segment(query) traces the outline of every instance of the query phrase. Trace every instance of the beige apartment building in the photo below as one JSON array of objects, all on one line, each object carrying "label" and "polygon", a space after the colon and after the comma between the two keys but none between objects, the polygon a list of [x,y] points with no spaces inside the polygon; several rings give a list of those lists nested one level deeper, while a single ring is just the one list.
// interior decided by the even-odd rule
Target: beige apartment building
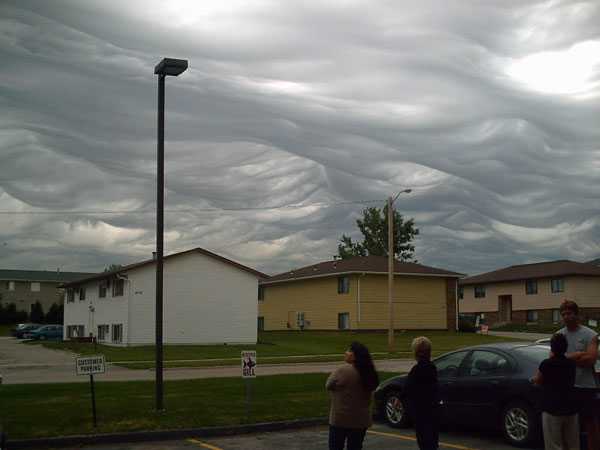
[{"label": "beige apartment building", "polygon": [[540,323],[544,324],[561,322],[559,306],[566,299],[577,302],[580,308],[580,318],[585,319],[600,319],[600,267],[589,264],[579,263],[565,260],[513,266],[463,279],[459,281],[459,313],[479,316],[481,323],[491,324],[499,322],[516,323]]}]

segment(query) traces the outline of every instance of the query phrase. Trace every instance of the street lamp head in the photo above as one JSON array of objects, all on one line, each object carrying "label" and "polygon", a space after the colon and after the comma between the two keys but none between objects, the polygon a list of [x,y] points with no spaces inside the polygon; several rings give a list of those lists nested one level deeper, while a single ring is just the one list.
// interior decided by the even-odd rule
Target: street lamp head
[{"label": "street lamp head", "polygon": [[188,66],[188,61],[180,59],[164,58],[155,68],[154,73],[158,75],[167,76],[178,76],[186,70]]},{"label": "street lamp head", "polygon": [[411,193],[412,191],[412,189],[408,188],[404,190],[401,192],[407,193]]}]

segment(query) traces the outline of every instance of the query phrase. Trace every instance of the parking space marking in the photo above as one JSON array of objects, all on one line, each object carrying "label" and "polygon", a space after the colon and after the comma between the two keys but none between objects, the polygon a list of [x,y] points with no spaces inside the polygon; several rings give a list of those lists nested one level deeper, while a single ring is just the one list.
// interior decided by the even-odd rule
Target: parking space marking
[{"label": "parking space marking", "polygon": [[187,441],[201,446],[207,448],[211,450],[224,450],[220,448],[206,443],[204,443],[192,438],[188,439],[187,440]]},{"label": "parking space marking", "polygon": [[[369,430],[367,430],[367,433],[402,439],[413,441],[416,441],[416,438],[409,436],[407,436],[396,434],[380,432]],[[452,444],[447,443],[439,442],[439,446],[454,448],[462,450],[477,450],[477,449],[469,447]]]}]

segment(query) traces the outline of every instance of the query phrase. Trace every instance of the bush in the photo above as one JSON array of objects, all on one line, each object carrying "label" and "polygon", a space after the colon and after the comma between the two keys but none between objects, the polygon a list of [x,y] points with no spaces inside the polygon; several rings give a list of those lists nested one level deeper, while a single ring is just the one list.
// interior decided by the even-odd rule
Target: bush
[{"label": "bush", "polygon": [[49,309],[45,317],[46,323],[51,323],[62,324],[64,315],[64,304],[53,303]]},{"label": "bush", "polygon": [[44,321],[44,315],[41,303],[37,301],[32,305],[31,309],[30,318],[32,322],[36,323],[40,323]]},{"label": "bush", "polygon": [[458,323],[458,330],[461,332],[475,332],[476,330],[475,321],[469,317],[465,316],[459,316]]}]

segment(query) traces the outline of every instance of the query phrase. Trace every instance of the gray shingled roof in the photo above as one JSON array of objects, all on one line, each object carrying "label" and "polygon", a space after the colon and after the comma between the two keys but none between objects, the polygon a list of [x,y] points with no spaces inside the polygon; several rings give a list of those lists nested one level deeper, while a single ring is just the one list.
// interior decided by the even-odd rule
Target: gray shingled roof
[{"label": "gray shingled roof", "polygon": [[[94,274],[83,279],[77,280],[77,282],[66,283],[60,286],[63,287],[68,287],[75,286],[96,280],[99,280],[110,277],[116,274],[135,269],[147,265],[156,263],[156,259],[150,259],[137,263],[136,263],[113,270]],[[268,275],[257,271],[216,254],[201,248],[196,248],[189,250],[169,255],[164,257],[164,261],[189,253],[196,252],[201,253],[251,273],[255,275],[259,278],[268,278]]]},{"label": "gray shingled roof", "polygon": [[[380,256],[367,256],[365,257],[322,262],[291,271],[285,272],[266,279],[260,282],[266,284],[274,282],[289,281],[304,278],[316,277],[352,273],[367,273],[388,274],[388,258]],[[395,261],[394,270],[395,274],[423,275],[436,276],[459,277],[464,276],[458,273],[426,266],[414,263],[399,261]]]},{"label": "gray shingled roof", "polygon": [[4,281],[51,282],[62,283],[69,282],[87,277],[89,277],[93,273],[69,272],[47,271],[21,270],[8,270],[0,269],[0,280]]},{"label": "gray shingled roof", "polygon": [[575,262],[568,260],[560,260],[556,261],[512,266],[498,270],[466,278],[459,281],[459,285],[469,285],[499,282],[551,278],[569,276],[600,276],[600,267],[589,264]]}]

